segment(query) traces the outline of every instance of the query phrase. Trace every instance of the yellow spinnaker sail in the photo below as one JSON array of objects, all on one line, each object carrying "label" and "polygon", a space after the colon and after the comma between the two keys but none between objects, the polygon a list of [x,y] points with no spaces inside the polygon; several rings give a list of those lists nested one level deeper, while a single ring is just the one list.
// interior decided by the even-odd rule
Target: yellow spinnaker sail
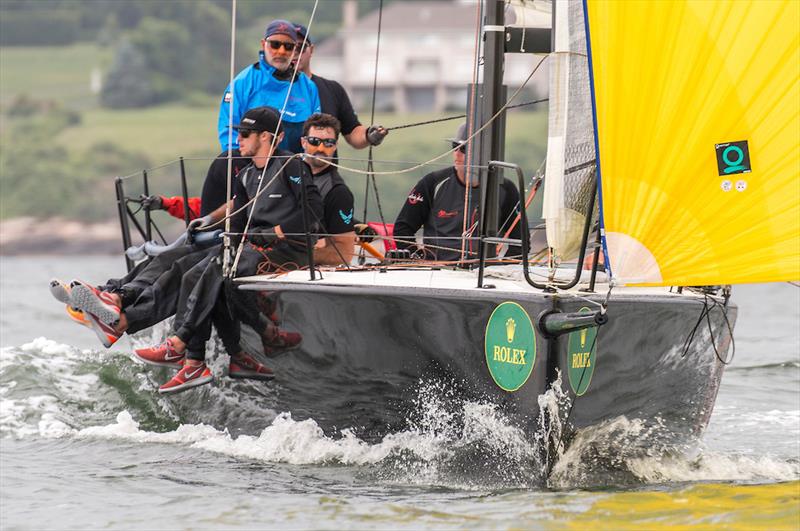
[{"label": "yellow spinnaker sail", "polygon": [[586,0],[598,138],[605,239],[613,277],[625,285],[701,285],[800,280],[800,3],[796,0],[678,1]]}]

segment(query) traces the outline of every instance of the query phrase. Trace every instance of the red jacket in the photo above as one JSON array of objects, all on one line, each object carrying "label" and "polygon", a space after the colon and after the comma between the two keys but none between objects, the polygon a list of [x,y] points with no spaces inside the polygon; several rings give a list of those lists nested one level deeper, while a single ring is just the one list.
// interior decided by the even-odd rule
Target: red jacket
[{"label": "red jacket", "polygon": [[[184,201],[182,196],[166,197],[161,195],[163,208],[172,216],[181,219],[185,219],[184,210]],[[189,207],[189,221],[199,218],[201,209],[201,197],[188,197]]]}]

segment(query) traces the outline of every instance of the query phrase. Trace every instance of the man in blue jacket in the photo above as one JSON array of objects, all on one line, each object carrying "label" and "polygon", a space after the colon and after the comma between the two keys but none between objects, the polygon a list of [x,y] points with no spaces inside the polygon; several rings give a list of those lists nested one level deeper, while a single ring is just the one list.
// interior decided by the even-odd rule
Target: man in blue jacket
[{"label": "man in blue jacket", "polygon": [[321,112],[318,89],[311,79],[299,70],[293,80],[292,60],[299,49],[298,38],[294,24],[284,20],[273,20],[268,26],[262,39],[258,62],[247,67],[236,76],[233,82],[233,90],[230,85],[226,89],[221,103],[218,124],[218,134],[222,150],[227,152],[230,134],[234,135],[232,145],[233,149],[239,149],[236,133],[229,130],[231,98],[233,102],[233,124],[238,124],[246,111],[254,107],[269,106],[277,109],[282,112],[282,126],[285,136],[279,148],[298,153],[302,151],[300,140],[303,124],[312,114]]}]

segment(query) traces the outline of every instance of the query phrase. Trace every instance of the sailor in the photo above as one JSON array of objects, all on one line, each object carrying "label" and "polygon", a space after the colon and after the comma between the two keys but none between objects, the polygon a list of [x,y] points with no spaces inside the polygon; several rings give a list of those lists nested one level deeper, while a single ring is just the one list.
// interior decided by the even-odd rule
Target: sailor
[{"label": "sailor", "polygon": [[233,98],[233,124],[239,123],[247,110],[259,106],[270,106],[281,111],[284,136],[279,148],[297,153],[301,151],[300,140],[303,124],[313,113],[320,112],[320,102],[317,86],[303,73],[298,71],[293,81],[294,69],[290,67],[298,49],[298,37],[293,24],[284,20],[274,20],[267,26],[261,45],[258,61],[241,71],[233,80],[233,92],[229,84],[225,91],[220,106],[218,125],[219,138],[222,149],[227,152],[230,134],[234,135],[232,144],[234,148],[238,148],[239,144],[235,134],[229,130],[230,104]]},{"label": "sailor", "polygon": [[[323,198],[323,215],[320,221],[327,236],[318,241],[314,251],[315,262],[320,265],[339,266],[350,262],[354,253],[355,234],[354,229],[354,201],[352,193],[336,170],[329,162],[333,157],[340,132],[340,124],[335,117],[325,114],[315,114],[306,121],[301,140],[313,176],[313,180]],[[240,293],[230,302],[240,316],[261,335],[266,353],[293,348],[299,344],[301,337],[298,333],[278,329],[276,324],[267,320],[272,311],[264,311],[264,304],[270,300],[252,293]],[[216,318],[214,324],[222,341],[232,360],[228,375],[266,380],[274,376],[272,371],[240,347],[240,332],[237,325],[220,327]],[[136,354],[139,359],[151,364],[179,368],[187,351],[187,343],[196,345],[198,341],[186,341],[180,331],[162,344],[152,348],[136,350]],[[161,388],[161,392],[177,392],[211,381],[208,375],[202,376],[206,370],[205,365],[201,371],[198,367],[179,374]],[[204,361],[204,350],[198,347],[189,350],[188,360]],[[218,303],[211,316],[224,318],[225,313]],[[200,379],[186,378],[186,374],[196,374]]]},{"label": "sailor", "polygon": [[[308,222],[310,232],[319,232],[314,221],[323,217],[322,200],[307,165],[296,159],[289,159],[291,153],[273,148],[271,131],[278,126],[278,113],[273,109],[261,107],[247,112],[238,126],[242,152],[251,157],[253,162],[241,174],[236,183],[234,211],[240,213],[231,220],[232,232],[242,234],[249,219],[249,227],[237,263],[236,276],[248,276],[260,273],[292,270],[309,264],[304,231]],[[265,332],[254,293],[223,289],[224,283],[221,256],[217,254],[202,261],[186,273],[181,282],[181,291],[174,326],[176,333],[163,344],[153,348],[137,350],[137,356],[151,363],[158,363],[185,353],[186,359],[177,375],[158,389],[162,393],[173,393],[210,382],[214,378],[205,363],[205,344],[210,336],[212,318],[233,309],[237,316],[260,333]],[[235,334],[221,334],[225,348],[231,356],[229,376],[271,379],[272,372],[248,354],[241,351]],[[305,188],[307,214],[303,207],[303,188]]]},{"label": "sailor", "polygon": [[341,132],[348,144],[357,149],[380,145],[388,132],[383,126],[373,125],[366,127],[361,124],[353,108],[347,93],[340,83],[312,73],[311,64],[315,46],[309,35],[306,27],[300,24],[294,24],[300,45],[304,42],[306,46],[299,46],[297,60],[300,70],[314,82],[318,89],[322,112],[332,115],[338,119],[341,125]]},{"label": "sailor", "polygon": [[[468,238],[464,243],[466,260],[477,258],[478,246],[472,237],[478,233],[479,216],[480,184],[478,172],[472,172],[468,187],[466,181],[466,166],[467,128],[465,123],[459,126],[456,137],[448,140],[452,142],[454,166],[426,174],[410,192],[394,224],[394,236],[399,249],[408,249],[418,256],[439,261],[455,262],[462,260],[462,238]],[[504,178],[500,184],[500,224],[511,222],[516,214],[519,203],[519,193],[510,180]],[[418,247],[415,243],[415,233],[423,228],[423,245]],[[519,239],[522,232],[518,223],[509,237]],[[468,205],[466,225],[464,221],[465,215],[465,201]],[[512,247],[509,252],[519,252],[519,248]]]},{"label": "sailor", "polygon": [[[72,306],[84,311],[89,323],[105,346],[109,347],[125,332],[132,333],[153,325],[174,314],[177,310],[184,275],[202,261],[218,255],[221,248],[220,244],[207,249],[196,245],[185,245],[156,257],[133,278],[116,288],[110,284],[99,288],[77,281],[68,296]],[[272,133],[263,128],[277,128],[279,115],[276,109],[263,107],[249,110],[242,119],[248,123],[240,128],[242,137],[272,138]],[[223,218],[227,205],[223,204],[211,214],[197,220],[190,225],[189,232],[197,225],[208,225]],[[268,151],[268,147],[248,140],[244,153],[249,156],[257,152],[256,147]],[[215,320],[218,329],[232,325],[225,323],[218,324]],[[306,168],[301,162],[292,162]]]},{"label": "sailor", "polygon": [[[300,70],[292,83],[294,71],[292,60],[299,51],[298,36],[292,23],[284,20],[273,20],[266,29],[258,61],[241,71],[234,79],[232,93],[228,84],[221,101],[218,122],[218,135],[222,150],[209,167],[202,193],[202,203],[219,204],[224,201],[227,189],[230,107],[233,98],[233,124],[238,123],[246,111],[257,106],[269,106],[283,110],[282,127],[285,136],[279,147],[295,152],[301,152],[300,140],[303,122],[312,114],[320,111],[320,98],[317,86]],[[177,205],[182,202],[182,198],[162,198],[158,196],[143,197],[142,207],[148,209],[164,209],[176,217],[182,217],[184,211]],[[231,147],[232,171],[234,177],[251,162],[247,157],[242,157],[235,133]],[[373,136],[383,138],[378,131]]]}]

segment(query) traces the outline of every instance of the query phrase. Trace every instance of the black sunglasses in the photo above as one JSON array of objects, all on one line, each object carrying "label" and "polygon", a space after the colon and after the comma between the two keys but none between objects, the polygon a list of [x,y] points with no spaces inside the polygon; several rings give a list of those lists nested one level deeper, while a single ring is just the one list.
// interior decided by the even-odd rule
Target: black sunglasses
[{"label": "black sunglasses", "polygon": [[467,147],[466,143],[453,142],[452,145],[452,149],[455,149],[461,153],[465,155]]},{"label": "black sunglasses", "polygon": [[337,143],[337,139],[321,139],[317,137],[311,136],[306,136],[305,138],[307,142],[311,145],[316,147],[322,144],[327,148],[335,147]]},{"label": "black sunglasses", "polygon": [[259,134],[263,132],[264,131],[258,131],[241,129],[237,132],[241,138],[246,139],[252,134]]},{"label": "black sunglasses", "polygon": [[287,42],[275,40],[265,40],[270,45],[271,49],[276,50],[282,47],[288,52],[292,52],[297,45],[293,42]]}]

